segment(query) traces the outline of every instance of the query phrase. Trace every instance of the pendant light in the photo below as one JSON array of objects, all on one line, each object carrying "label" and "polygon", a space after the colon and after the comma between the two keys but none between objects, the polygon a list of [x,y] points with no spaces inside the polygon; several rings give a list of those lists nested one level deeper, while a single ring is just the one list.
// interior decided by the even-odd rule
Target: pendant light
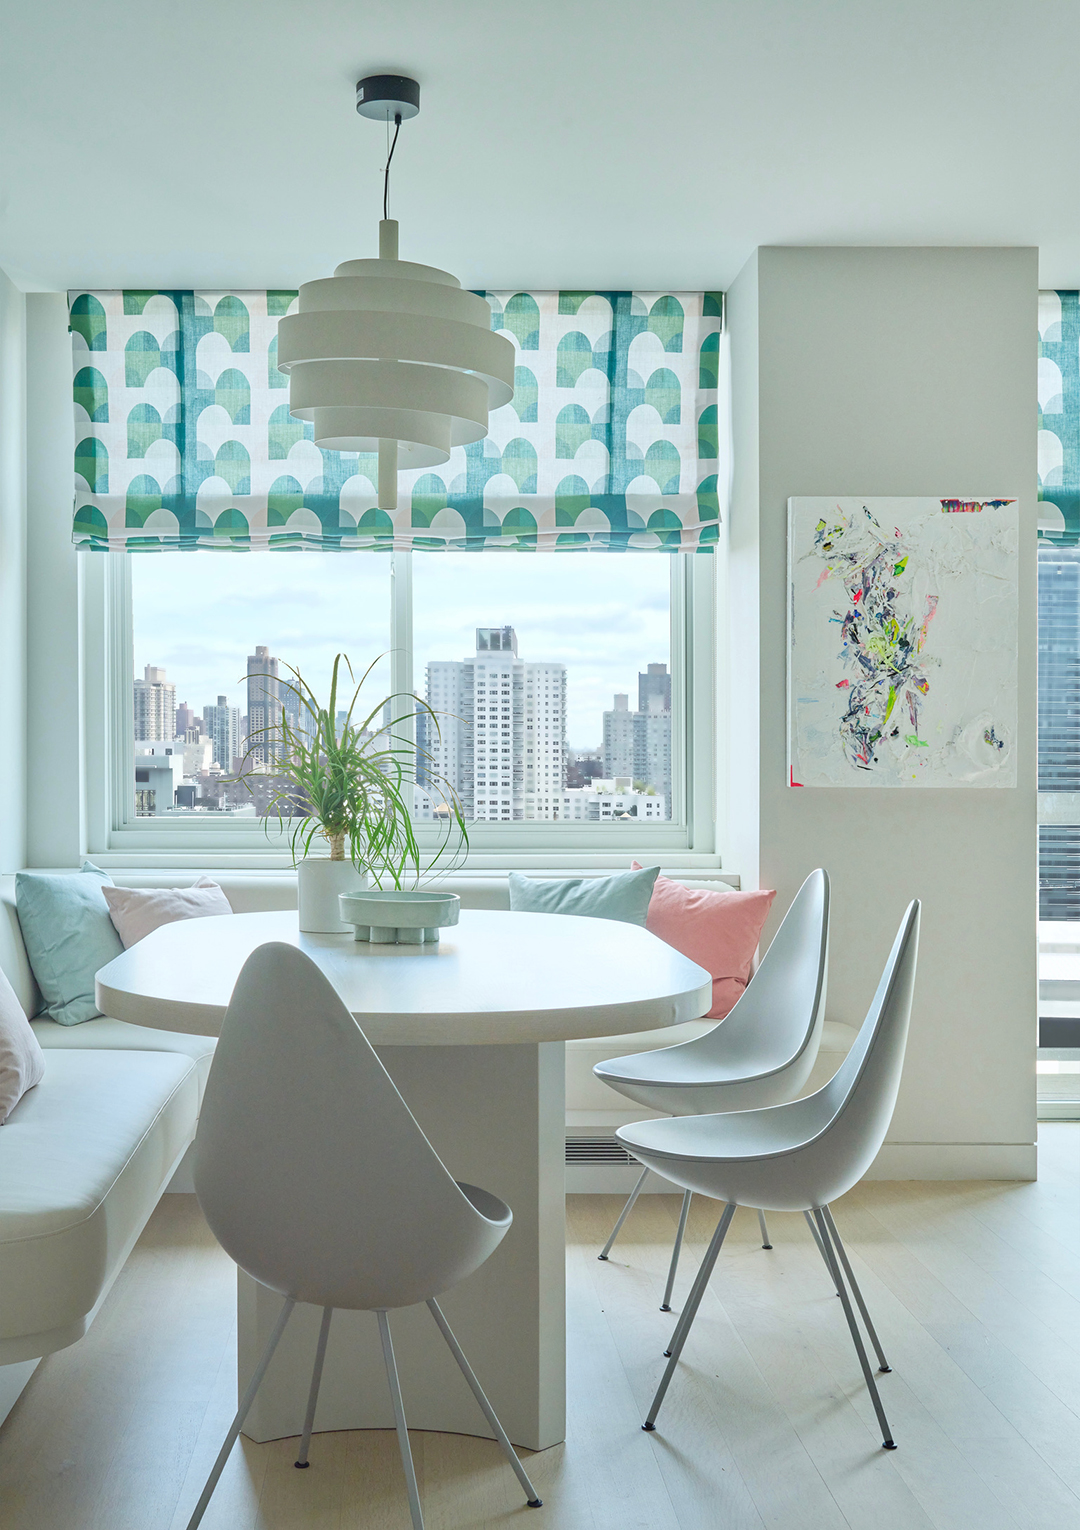
[{"label": "pendant light", "polygon": [[419,113],[419,85],[414,79],[379,74],[357,82],[356,109],[362,115],[394,127],[384,174],[383,218],[379,226],[379,258],[344,261],[330,278],[311,281],[299,287],[298,312],[281,318],[278,331],[278,368],[289,375],[291,415],[312,423],[316,445],[330,450],[378,453],[378,506],[387,511],[396,510],[398,468],[434,467],[447,461],[452,448],[487,436],[489,411],[512,399],[515,353],[512,342],[492,330],[487,300],[462,289],[457,279],[443,270],[398,259],[398,222],[389,217],[389,169],[402,123]]}]

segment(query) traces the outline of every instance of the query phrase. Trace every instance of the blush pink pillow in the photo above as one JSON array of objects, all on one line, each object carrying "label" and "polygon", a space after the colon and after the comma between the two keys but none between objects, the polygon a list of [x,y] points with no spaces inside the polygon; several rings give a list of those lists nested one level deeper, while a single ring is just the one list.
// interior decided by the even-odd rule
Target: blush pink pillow
[{"label": "blush pink pillow", "polygon": [[112,922],[125,948],[129,948],[157,928],[168,923],[187,919],[233,913],[231,907],[219,885],[204,875],[189,888],[163,889],[132,889],[113,886],[102,887]]},{"label": "blush pink pillow", "polygon": [[4,1123],[23,1095],[40,1081],[45,1071],[45,1059],[39,1043],[17,997],[4,973],[0,970],[0,1126]]},{"label": "blush pink pillow", "polygon": [[719,1019],[729,1014],[749,982],[754,954],[776,890],[722,891],[691,889],[661,875],[656,880],[648,910],[645,928],[709,972],[713,979],[713,1004],[707,1017]]}]

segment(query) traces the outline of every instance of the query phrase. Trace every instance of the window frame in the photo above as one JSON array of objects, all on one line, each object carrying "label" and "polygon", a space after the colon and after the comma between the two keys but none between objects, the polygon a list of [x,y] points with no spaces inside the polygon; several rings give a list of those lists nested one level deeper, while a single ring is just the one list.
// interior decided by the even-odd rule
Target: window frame
[{"label": "window frame", "polygon": [[[669,557],[671,578],[672,762],[672,821],[661,824],[591,825],[552,822],[476,823],[469,828],[469,869],[624,865],[629,854],[684,866],[718,867],[717,807],[720,784],[717,773],[718,601],[725,561],[722,546],[713,554],[640,554]],[[189,819],[134,818],[133,684],[134,666],[131,554],[112,552],[79,557],[83,635],[82,674],[86,844],[103,865],[278,870],[293,867],[285,833],[262,822],[200,825]],[[438,555],[406,552],[391,555],[391,683],[393,691],[412,691],[412,558]],[[433,846],[436,831],[417,824],[418,839]]]}]

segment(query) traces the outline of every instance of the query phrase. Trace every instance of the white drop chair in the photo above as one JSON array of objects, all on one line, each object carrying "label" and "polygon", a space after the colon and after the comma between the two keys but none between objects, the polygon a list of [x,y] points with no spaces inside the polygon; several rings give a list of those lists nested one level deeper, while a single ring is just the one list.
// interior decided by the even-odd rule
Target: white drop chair
[{"label": "white drop chair", "polygon": [[364,1035],[328,980],[305,954],[291,945],[270,942],[252,954],[239,976],[222,1027],[205,1092],[194,1150],[194,1182],[200,1204],[215,1236],[241,1269],[284,1298],[281,1312],[191,1519],[188,1530],[198,1526],[296,1302],[317,1304],[323,1314],[297,1467],[306,1466],[331,1318],[334,1308],[374,1311],[377,1316],[414,1530],[423,1530],[422,1514],[391,1338],[389,1310],[425,1301],[533,1508],[541,1502],[435,1299],[472,1273],[495,1251],[512,1223],[511,1209],[487,1191],[453,1181]]},{"label": "white drop chair", "polygon": [[[829,875],[820,867],[806,877],[750,982],[729,1014],[704,1035],[679,1045],[613,1059],[594,1067],[594,1076],[639,1104],[677,1116],[758,1108],[792,1100],[805,1085],[817,1059],[826,1005],[830,892]],[[693,1191],[685,1190],[661,1311],[668,1311]],[[605,1261],[651,1170],[645,1166],[598,1259]],[[758,1209],[763,1247],[771,1248],[764,1212]]]},{"label": "white drop chair", "polygon": [[859,1036],[835,1075],[821,1090],[802,1099],[764,1109],[642,1122],[618,1129],[617,1135],[640,1160],[676,1183],[726,1203],[667,1351],[669,1360],[643,1427],[651,1432],[737,1206],[804,1213],[842,1305],[883,1436],[883,1447],[896,1448],[853,1310],[854,1297],[883,1372],[890,1370],[830,1211],[830,1203],[851,1189],[868,1170],[883,1142],[893,1114],[903,1067],[917,963],[920,905],[917,899],[908,906]]}]

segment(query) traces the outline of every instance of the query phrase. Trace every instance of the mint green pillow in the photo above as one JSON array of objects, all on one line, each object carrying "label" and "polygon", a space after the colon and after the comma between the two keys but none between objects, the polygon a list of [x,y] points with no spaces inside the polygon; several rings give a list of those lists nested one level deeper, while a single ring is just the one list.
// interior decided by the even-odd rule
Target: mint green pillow
[{"label": "mint green pillow", "polygon": [[16,873],[16,908],[30,964],[45,1002],[40,1013],[64,1025],[75,1025],[100,1015],[94,992],[95,973],[124,950],[100,888],[112,884],[111,877],[86,860],[77,874],[52,874],[21,872]]},{"label": "mint green pillow", "polygon": [[652,867],[617,874],[607,877],[540,880],[527,877],[519,873],[509,873],[510,910],[575,915],[615,920],[645,926],[648,909],[659,867]]}]

